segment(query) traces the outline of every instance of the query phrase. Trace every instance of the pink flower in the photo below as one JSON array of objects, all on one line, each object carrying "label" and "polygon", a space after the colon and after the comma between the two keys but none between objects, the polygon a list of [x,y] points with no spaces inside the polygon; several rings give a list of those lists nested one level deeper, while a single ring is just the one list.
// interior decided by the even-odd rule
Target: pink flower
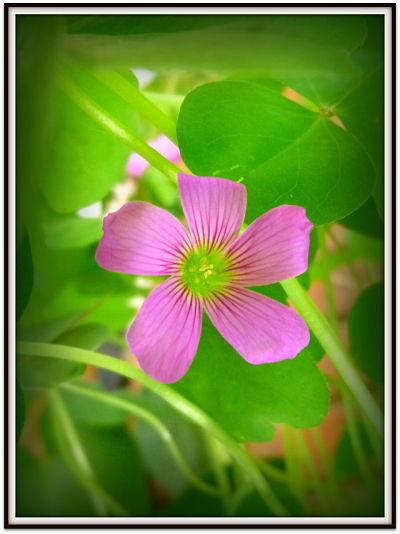
[{"label": "pink flower", "polygon": [[259,217],[237,238],[244,219],[246,203],[246,190],[243,184],[220,178],[201,177],[179,174],[178,181],[181,200],[189,231],[169,212],[145,202],[129,202],[116,212],[105,217],[103,226],[104,234],[97,249],[96,258],[99,265],[108,270],[139,275],[171,275],[168,279],[155,288],[143,304],[127,333],[127,340],[131,350],[137,357],[141,368],[156,381],[170,383],[179,380],[187,371],[196,353],[200,337],[203,309],[221,334],[247,362],[254,364],[269,363],[295,357],[309,342],[309,332],[304,320],[286,306],[244,287],[270,284],[302,274],[308,267],[309,234],[312,227],[302,207],[286,205],[275,208]]},{"label": "pink flower", "polygon": [[[179,149],[169,138],[164,135],[162,135],[147,144],[158,151],[160,154],[173,163],[178,163],[181,158]],[[149,164],[143,157],[136,153],[132,153],[128,160],[126,170],[132,177],[140,178]]]}]

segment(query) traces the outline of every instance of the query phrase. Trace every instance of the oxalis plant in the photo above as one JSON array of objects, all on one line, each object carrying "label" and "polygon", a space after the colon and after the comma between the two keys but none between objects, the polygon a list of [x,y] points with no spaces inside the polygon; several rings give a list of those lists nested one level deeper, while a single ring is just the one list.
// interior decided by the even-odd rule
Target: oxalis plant
[{"label": "oxalis plant", "polygon": [[111,16],[20,16],[17,21],[17,134],[16,287],[17,345],[16,419],[17,439],[17,516],[296,516],[383,516],[383,96],[383,19],[379,16]]}]

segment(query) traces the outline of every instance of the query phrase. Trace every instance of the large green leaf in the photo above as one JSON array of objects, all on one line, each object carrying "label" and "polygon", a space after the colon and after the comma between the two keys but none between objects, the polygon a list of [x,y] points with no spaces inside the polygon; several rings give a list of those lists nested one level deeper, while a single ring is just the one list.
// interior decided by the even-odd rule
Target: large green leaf
[{"label": "large green leaf", "polygon": [[133,17],[130,29],[115,18],[108,23],[104,21],[82,21],[83,32],[86,24],[87,33],[68,36],[66,43],[69,52],[81,61],[94,64],[118,66],[125,65],[166,71],[177,68],[189,71],[215,71],[223,73],[258,70],[299,90],[311,90],[321,98],[321,103],[328,102],[354,83],[358,77],[360,70],[348,52],[361,45],[366,37],[365,18],[357,16],[307,16],[303,15],[267,16],[234,16],[205,20],[200,17],[170,17],[170,23],[166,17]]},{"label": "large green leaf", "polygon": [[354,137],[331,121],[324,115],[310,111],[288,100],[267,85],[254,81],[231,81],[206,84],[189,93],[182,105],[177,127],[178,139],[184,161],[195,174],[237,179],[243,177],[248,193],[247,220],[252,220],[269,209],[282,204],[292,204],[304,206],[311,221],[317,225],[328,223],[345,217],[362,205],[371,193],[375,183],[375,171],[366,151]]},{"label": "large green leaf", "polygon": [[377,178],[376,185],[373,194],[379,214],[383,217],[384,203],[384,104],[384,78],[383,67],[378,66],[372,73],[368,72],[359,84],[351,91],[335,106],[335,110],[340,117],[351,134],[355,136],[360,143],[364,146],[374,166]]},{"label": "large green leaf", "polygon": [[197,354],[189,371],[174,387],[208,412],[223,426],[238,439],[259,442],[271,440],[275,431],[272,423],[287,423],[297,427],[308,427],[318,425],[328,413],[329,395],[325,381],[306,348],[295,359],[271,364],[252,365],[243,360],[233,348],[223,339],[205,317],[201,341]]},{"label": "large green leaf", "polygon": [[[42,190],[50,207],[59,213],[70,213],[104,198],[114,184],[123,178],[125,166],[130,150],[105,129],[85,113],[77,103],[66,94],[61,86],[57,100],[56,135],[50,148],[47,169],[43,182]],[[63,66],[64,70],[84,94],[129,129],[136,130],[136,117],[129,105],[110,89],[97,80],[95,76],[87,70]],[[136,82],[132,74],[132,82],[135,87]]]},{"label": "large green leaf", "polygon": [[350,346],[352,354],[361,370],[366,373],[369,378],[375,382],[382,383],[384,375],[384,284],[381,282],[366,289],[357,300],[351,312],[349,319],[349,330]]}]

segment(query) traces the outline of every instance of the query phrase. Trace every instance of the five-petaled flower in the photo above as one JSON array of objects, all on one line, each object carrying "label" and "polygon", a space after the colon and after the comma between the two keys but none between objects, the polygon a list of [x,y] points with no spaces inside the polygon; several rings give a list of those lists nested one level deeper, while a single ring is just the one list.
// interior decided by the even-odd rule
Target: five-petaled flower
[{"label": "five-petaled flower", "polygon": [[243,184],[221,178],[201,177],[179,174],[178,183],[184,214],[190,231],[172,214],[151,204],[139,201],[129,202],[116,212],[105,217],[103,226],[104,234],[97,249],[96,258],[99,265],[108,270],[137,275],[171,275],[155,288],[143,304],[127,333],[128,346],[136,356],[142,369],[157,381],[169,383],[179,380],[187,371],[196,353],[200,337],[203,309],[220,333],[246,361],[252,364],[271,363],[294,357],[309,343],[309,332],[304,320],[288,307],[267,297],[245,288],[270,284],[302,274],[308,266],[309,233],[312,227],[302,207],[287,205],[277,207],[259,217],[238,237],[244,219],[246,204],[246,190]]}]

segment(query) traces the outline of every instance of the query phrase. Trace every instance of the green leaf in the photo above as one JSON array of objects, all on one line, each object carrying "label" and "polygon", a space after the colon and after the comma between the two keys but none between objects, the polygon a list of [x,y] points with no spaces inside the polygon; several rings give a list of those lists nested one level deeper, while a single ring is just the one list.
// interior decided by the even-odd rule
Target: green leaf
[{"label": "green leaf", "polygon": [[359,367],[373,382],[382,383],[384,376],[384,283],[378,283],[366,289],[357,300],[349,316],[349,335],[351,352]]},{"label": "green leaf", "polygon": [[243,360],[233,348],[226,342],[206,319],[203,323],[203,331],[198,352],[188,373],[174,387],[209,413],[228,431],[241,441],[246,440],[257,442],[268,441],[272,439],[274,432],[273,423],[280,423],[284,422],[296,427],[308,427],[320,424],[327,414],[329,402],[329,395],[326,383],[322,375],[315,365],[306,348],[295,359],[271,364],[252,365]]},{"label": "green leaf", "polygon": [[[124,177],[125,167],[130,151],[118,140],[90,117],[60,89],[57,101],[56,136],[50,148],[46,175],[44,176],[42,191],[51,208],[60,213],[70,213],[89,205],[104,198],[115,183]],[[62,67],[86,95],[97,103],[112,116],[134,131],[136,127],[136,117],[129,105],[110,89],[100,82],[88,70],[68,67]]]},{"label": "green leaf", "polygon": [[17,334],[18,340],[30,341],[53,342],[80,317],[79,312],[47,321],[30,323],[26,324],[23,324],[18,327]]},{"label": "green leaf", "polygon": [[[63,396],[68,404],[68,408],[74,420],[80,423],[91,426],[98,427],[112,427],[122,425],[129,416],[126,411],[112,405],[104,403],[89,397],[83,397],[67,390],[63,390]],[[112,391],[113,395],[136,403],[136,395],[128,390],[122,389]],[[80,388],[85,388],[103,391],[103,388],[98,384],[93,382],[85,383],[80,384]]]},{"label": "green leaf", "polygon": [[[250,490],[248,494],[241,500],[235,511],[235,516],[240,517],[270,517],[275,515],[258,494]],[[269,481],[274,492],[280,500],[280,501],[285,503],[286,508],[292,517],[300,517],[305,515],[302,507],[300,503],[290,492],[287,486],[276,482]]]},{"label": "green leaf", "polygon": [[124,427],[103,428],[79,424],[77,430],[83,445],[88,454],[95,478],[104,489],[121,505],[130,512],[131,516],[149,516],[149,491],[138,447],[132,435]]},{"label": "green leaf", "polygon": [[102,220],[95,218],[91,219],[87,218],[82,218],[76,215],[61,215],[53,213],[50,220],[47,220],[44,225],[44,237],[47,247],[54,249],[59,249],[83,247],[99,241],[102,235]]},{"label": "green leaf", "polygon": [[57,344],[66,345],[83,348],[89,350],[95,350],[110,338],[110,331],[105,325],[92,323],[88,323],[79,326],[72,330],[65,332],[57,339]]},{"label": "green leaf", "polygon": [[366,235],[383,240],[384,236],[384,225],[378,213],[376,204],[372,197],[370,197],[365,204],[364,204],[357,210],[345,218],[339,221],[339,223],[355,231],[360,232]]},{"label": "green leaf", "polygon": [[18,321],[22,315],[28,303],[32,291],[33,283],[33,264],[29,237],[26,232],[17,248],[16,255],[16,320]]},{"label": "green leaf", "polygon": [[[189,422],[181,417],[164,401],[147,390],[143,390],[136,400],[140,405],[155,414],[170,430],[178,447],[191,470],[196,473],[202,473],[208,467],[207,456],[204,445],[204,437],[199,429]],[[188,480],[177,467],[176,461],[172,456],[159,434],[147,423],[139,420],[136,425],[135,434],[145,464],[148,470],[168,493],[175,496],[179,495],[188,484]]]},{"label": "green leaf", "polygon": [[18,442],[21,433],[24,425],[25,419],[25,405],[24,394],[22,389],[18,381],[16,381],[16,400],[15,398],[16,406],[16,441]]},{"label": "green leaf", "polygon": [[251,221],[273,207],[284,204],[291,204],[304,206],[311,221],[316,225],[332,222],[342,218],[354,211],[366,201],[374,186],[375,172],[367,153],[357,140],[324,116],[301,107],[260,83],[231,81],[206,84],[189,93],[182,105],[177,126],[179,144],[184,161],[195,174],[202,176],[220,176],[233,179],[244,177],[248,195],[247,221]]},{"label": "green leaf", "polygon": [[50,358],[31,356],[20,356],[17,361],[17,373],[18,379],[22,387],[32,389],[45,389],[54,387],[61,383],[73,380],[81,376],[85,370],[85,365],[72,362],[59,360],[59,361]]},{"label": "green leaf", "polygon": [[206,493],[200,491],[194,487],[190,487],[182,493],[179,499],[175,500],[168,506],[162,510],[162,515],[169,517],[219,517],[224,515],[222,502],[221,498],[212,496]]},{"label": "green leaf", "polygon": [[[50,358],[25,356],[18,359],[18,375],[22,386],[26,388],[37,388],[44,389],[54,387],[59,384],[79,378],[84,372],[87,367],[83,364],[63,360],[53,360]],[[61,345],[76,346],[89,350],[95,350],[110,337],[110,332],[107,327],[99,324],[86,324],[81,325],[74,329],[65,332],[57,338],[57,343]]]},{"label": "green leaf", "polygon": [[60,457],[54,456],[37,459],[32,457],[21,449],[17,456],[17,489],[16,496],[17,516],[28,517],[54,517],[95,516],[95,511],[85,489],[77,482]]},{"label": "green leaf", "polygon": [[371,73],[367,73],[360,84],[355,87],[336,107],[335,110],[342,120],[350,133],[354,135],[365,148],[374,166],[377,179],[375,188],[373,194],[379,214],[383,219],[384,199],[383,193],[384,187],[384,81],[383,66]]},{"label": "green leaf", "polygon": [[360,69],[355,63],[348,52],[363,43],[366,37],[366,27],[364,18],[359,16],[287,16],[236,16],[216,17],[218,23],[202,17],[171,17],[169,22],[167,17],[134,17],[129,31],[126,24],[116,23],[116,18],[103,25],[100,20],[82,21],[81,35],[69,35],[66,41],[67,50],[78,60],[90,64],[120,66],[131,66],[133,56],[135,66],[160,71],[183,69],[187,71],[214,71],[223,73],[260,70],[266,75],[277,79],[299,90],[305,89],[328,101],[342,93],[357,80]]}]

